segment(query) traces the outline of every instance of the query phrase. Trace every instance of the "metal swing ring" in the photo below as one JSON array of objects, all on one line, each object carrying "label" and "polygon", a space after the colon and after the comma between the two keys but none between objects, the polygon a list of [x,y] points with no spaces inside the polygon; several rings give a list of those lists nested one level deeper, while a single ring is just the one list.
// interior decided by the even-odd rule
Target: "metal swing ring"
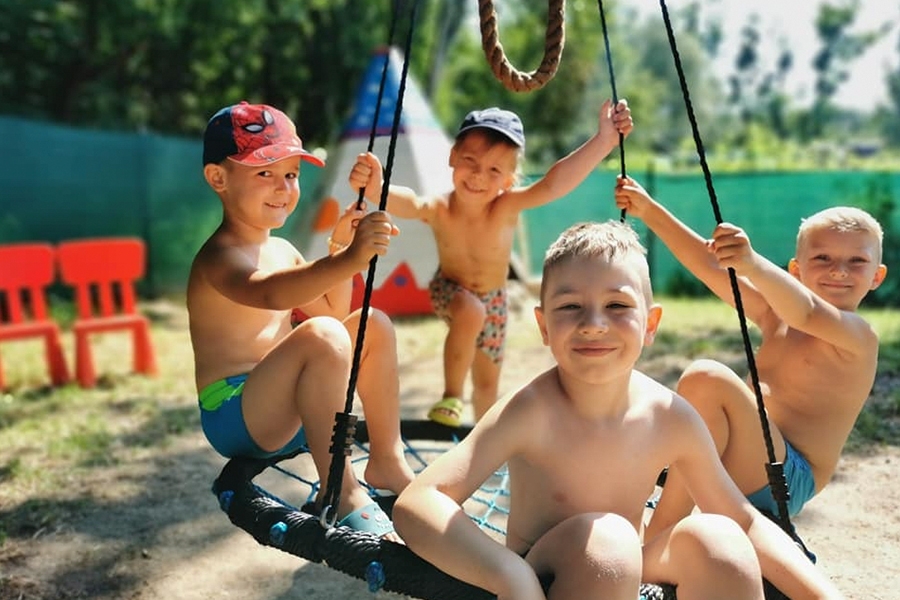
[{"label": "metal swing ring", "polygon": [[334,528],[337,522],[337,517],[336,513],[330,518],[327,516],[333,505],[330,504],[322,508],[319,518],[319,522],[322,527],[327,530],[330,530]]}]

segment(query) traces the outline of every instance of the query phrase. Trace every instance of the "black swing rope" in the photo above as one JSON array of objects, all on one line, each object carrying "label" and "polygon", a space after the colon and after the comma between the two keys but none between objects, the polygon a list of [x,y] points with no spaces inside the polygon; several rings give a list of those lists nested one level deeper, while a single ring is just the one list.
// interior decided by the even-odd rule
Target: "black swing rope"
[{"label": "black swing rope", "polygon": [[[332,457],[321,516],[324,525],[327,521],[334,524],[340,499],[345,462],[344,457],[350,454],[350,446],[353,440],[357,417],[351,413],[354,399],[374,281],[378,255],[376,253],[370,260],[361,308],[361,312],[344,409],[343,413],[336,413],[331,448]],[[389,189],[408,73],[415,21],[420,0],[414,0],[411,9],[404,51],[404,57],[388,150],[381,196],[379,200],[379,210],[385,210],[389,193]],[[383,96],[390,55],[389,51],[385,56],[375,116],[370,134],[368,149],[372,152],[377,131],[378,117]],[[389,49],[392,44],[402,0],[396,0],[389,35]],[[360,189],[357,205],[364,203],[364,190]]]},{"label": "black swing rope", "polygon": [[[606,21],[602,0],[598,0],[598,5],[606,54],[606,60],[609,74],[612,97],[613,111],[618,103],[618,97],[616,89],[615,76]],[[624,136],[620,131],[619,139],[620,173],[623,178],[626,177],[626,170],[625,153]],[[626,215],[626,210],[622,209],[620,216],[620,221],[624,223]]]},{"label": "black swing rope", "polygon": [[[777,506],[779,514],[770,516],[801,548],[810,558],[814,557],[797,534],[791,522],[788,507],[789,493],[784,473],[783,464],[776,459],[753,349],[736,274],[733,268],[728,268],[731,287],[738,316],[752,385],[756,400],[758,414],[764,438],[769,462],[765,465],[770,489]],[[694,140],[716,222],[720,225],[723,221],[694,110],[665,0],[659,0],[661,10],[684,101],[691,127]]]}]

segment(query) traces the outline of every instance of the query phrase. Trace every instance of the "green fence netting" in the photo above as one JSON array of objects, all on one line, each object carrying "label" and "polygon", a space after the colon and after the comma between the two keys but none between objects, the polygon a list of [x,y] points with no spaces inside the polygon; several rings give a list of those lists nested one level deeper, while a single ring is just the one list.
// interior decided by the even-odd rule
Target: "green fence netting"
[{"label": "green fence netting", "polygon": [[[183,292],[192,256],[220,220],[220,204],[202,178],[200,140],[176,138],[147,133],[121,133],[87,130],[0,116],[0,135],[5,147],[0,165],[0,243],[36,240],[55,242],[66,239],[96,236],[133,235],[144,238],[148,246],[148,274],[140,289],[146,296]],[[793,252],[796,230],[803,216],[835,204],[865,205],[866,191],[874,186],[893,197],[900,195],[900,172],[825,172],[712,174],[723,218],[747,229],[755,248],[778,264],[786,264]],[[619,218],[612,194],[616,172],[597,171],[567,197],[526,213],[525,246],[531,273],[539,273],[544,250],[566,226],[578,221]],[[715,225],[703,176],[698,173],[690,175],[653,174],[647,165],[631,165],[632,174],[678,216],[705,236]],[[671,254],[635,222],[649,248],[654,285],[660,292],[668,290],[681,270]],[[323,170],[305,165],[301,172],[302,203],[314,201]],[[296,216],[281,231],[291,238],[302,237],[295,224]],[[302,249],[303,239],[293,239]]]}]

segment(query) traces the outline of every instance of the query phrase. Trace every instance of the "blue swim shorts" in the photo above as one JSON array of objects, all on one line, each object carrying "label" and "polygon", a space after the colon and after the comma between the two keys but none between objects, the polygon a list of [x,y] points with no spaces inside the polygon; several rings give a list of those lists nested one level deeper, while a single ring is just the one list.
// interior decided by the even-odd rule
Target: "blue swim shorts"
[{"label": "blue swim shorts", "polygon": [[199,394],[199,402],[202,429],[209,442],[218,453],[227,458],[237,457],[268,458],[278,455],[290,453],[306,445],[305,433],[302,427],[290,442],[277,451],[269,452],[262,450],[250,436],[242,415],[242,393],[248,374],[242,374],[224,378],[206,386]]},{"label": "blue swim shorts", "polygon": [[[815,494],[815,483],[809,463],[804,456],[785,439],[786,453],[784,464],[784,473],[789,493],[788,510],[790,517],[798,514],[802,508]],[[775,516],[779,515],[779,509],[768,485],[746,497],[759,510],[768,512]]]}]

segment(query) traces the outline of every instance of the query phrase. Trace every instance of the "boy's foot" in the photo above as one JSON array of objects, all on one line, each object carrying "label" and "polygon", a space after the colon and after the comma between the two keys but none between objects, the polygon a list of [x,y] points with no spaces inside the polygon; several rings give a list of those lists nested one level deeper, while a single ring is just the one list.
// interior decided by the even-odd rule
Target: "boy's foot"
[{"label": "boy's foot", "polygon": [[446,397],[441,400],[432,406],[428,413],[428,419],[449,427],[459,427],[461,424],[462,413],[464,408],[461,399],[454,397]]},{"label": "boy's foot", "polygon": [[370,487],[380,490],[388,490],[398,496],[412,480],[415,474],[405,459],[402,446],[398,444],[396,454],[380,455],[370,451],[364,476],[366,482]]}]

